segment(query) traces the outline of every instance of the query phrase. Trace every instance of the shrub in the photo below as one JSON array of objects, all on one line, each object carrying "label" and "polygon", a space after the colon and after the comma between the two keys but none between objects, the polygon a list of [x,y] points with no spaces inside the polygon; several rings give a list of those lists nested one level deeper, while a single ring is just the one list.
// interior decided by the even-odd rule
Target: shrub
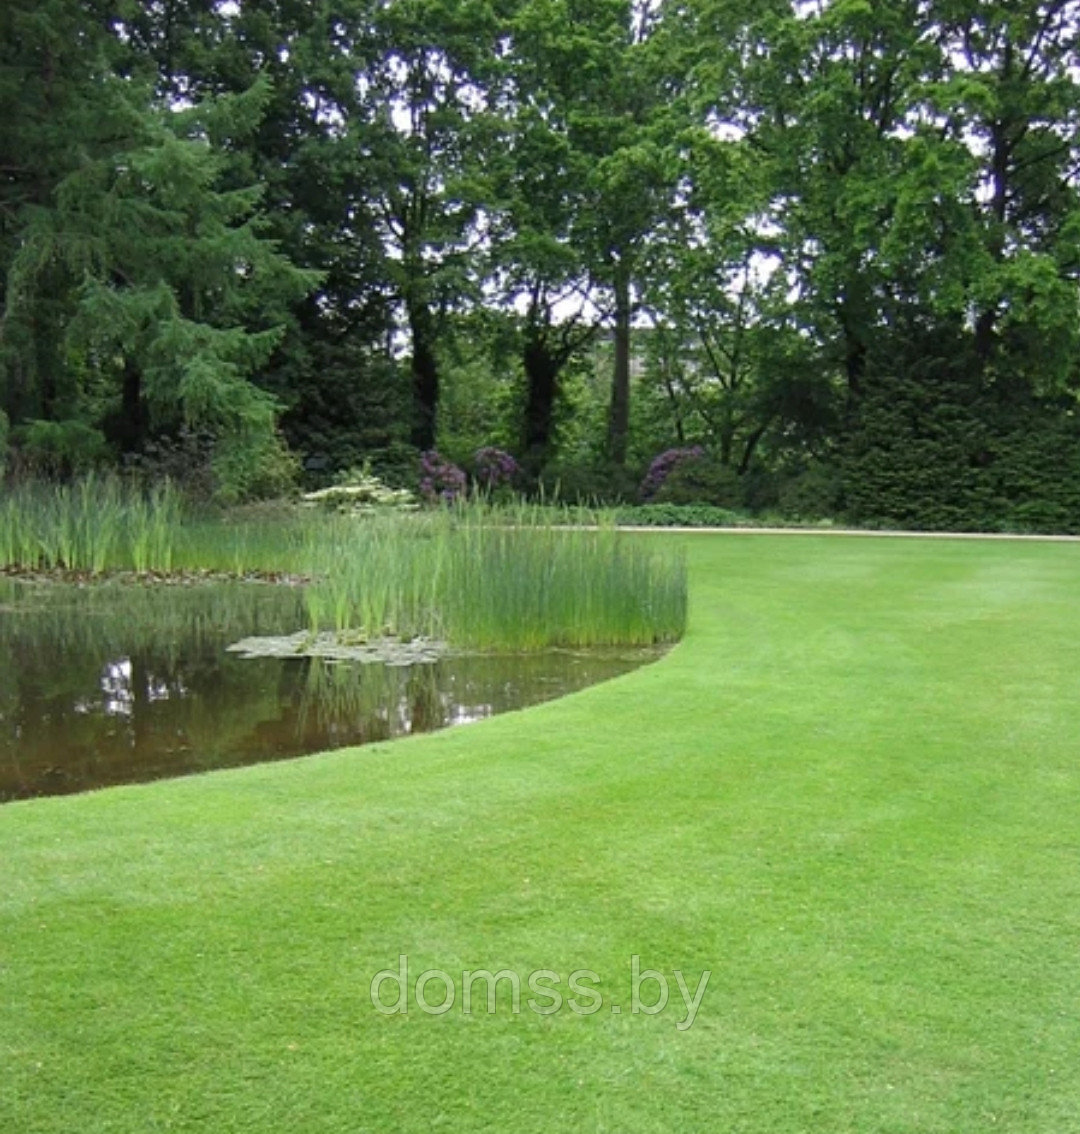
[{"label": "shrub", "polygon": [[421,454],[420,493],[428,504],[451,503],[464,497],[467,485],[466,475],[459,467],[443,457],[435,450],[429,450]]},{"label": "shrub", "polygon": [[629,526],[670,527],[717,527],[746,526],[747,518],[740,513],[706,504],[679,505],[663,503],[621,507],[615,512],[616,524]]},{"label": "shrub", "polygon": [[[370,466],[370,471],[389,487],[417,489],[417,450],[412,446],[403,442],[392,442],[382,447],[368,450],[360,463],[365,467]],[[356,461],[349,467],[355,467]]]},{"label": "shrub", "polygon": [[941,362],[918,382],[907,378],[879,378],[860,403],[857,418],[849,426],[841,455],[844,512],[848,521],[869,526],[948,530],[1011,530],[1053,532],[1080,532],[1080,425],[1071,396],[1041,396],[1021,387],[985,388],[975,379]]},{"label": "shrub", "polygon": [[761,464],[755,464],[739,475],[739,506],[753,513],[759,513],[779,510],[780,495],[784,482],[783,475]]},{"label": "shrub", "polygon": [[484,488],[491,491],[511,486],[518,477],[521,471],[517,461],[510,453],[493,446],[489,446],[478,449],[474,456],[474,465],[476,480]]},{"label": "shrub", "polygon": [[29,471],[36,474],[67,477],[87,472],[103,462],[109,452],[103,433],[81,421],[70,419],[61,421],[33,420],[15,430],[14,435],[20,447],[23,460]]},{"label": "shrub", "polygon": [[304,494],[301,499],[305,505],[341,513],[362,514],[387,509],[412,510],[418,506],[414,496],[408,489],[392,489],[371,472],[369,463],[360,468],[349,470],[339,476],[331,486]]},{"label": "shrub", "polygon": [[176,486],[187,500],[200,504],[209,502],[215,494],[215,482],[213,469],[214,439],[210,434],[183,427],[174,435],[157,437],[147,441],[140,452],[124,453],[123,458],[123,470],[146,488],[167,480]]},{"label": "shrub", "polygon": [[745,504],[744,485],[735,469],[702,455],[698,457],[678,461],[667,475],[660,487],[651,499],[657,503],[688,504],[706,504],[723,508],[740,508]]},{"label": "shrub", "polygon": [[647,502],[655,497],[673,471],[681,464],[687,461],[696,461],[704,456],[704,449],[700,446],[668,449],[653,459],[640,488],[640,495],[643,502]]},{"label": "shrub", "polygon": [[544,470],[539,480],[539,488],[546,499],[557,500],[570,505],[595,506],[605,504],[619,504],[637,499],[639,475],[633,470],[611,463],[579,462],[562,461],[549,464]]},{"label": "shrub", "polygon": [[786,518],[798,520],[819,520],[835,517],[840,511],[840,481],[834,469],[821,465],[813,465],[786,478],[780,485],[777,500],[777,506],[781,514]]},{"label": "shrub", "polygon": [[221,503],[230,504],[285,495],[294,491],[301,471],[299,459],[288,447],[280,432],[251,431],[221,438],[215,443],[212,464],[215,486],[215,495]]}]

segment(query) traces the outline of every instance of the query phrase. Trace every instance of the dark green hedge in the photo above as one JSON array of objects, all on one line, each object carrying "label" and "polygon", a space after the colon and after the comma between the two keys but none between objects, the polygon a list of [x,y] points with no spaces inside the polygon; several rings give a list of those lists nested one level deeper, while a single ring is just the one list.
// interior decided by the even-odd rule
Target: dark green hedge
[{"label": "dark green hedge", "polygon": [[1080,423],[1070,398],[1040,398],[1014,391],[981,390],[960,382],[895,380],[878,381],[859,404],[857,418],[846,437],[840,465],[841,507],[845,520],[860,525],[960,531],[992,530],[1058,532],[1080,532]]}]

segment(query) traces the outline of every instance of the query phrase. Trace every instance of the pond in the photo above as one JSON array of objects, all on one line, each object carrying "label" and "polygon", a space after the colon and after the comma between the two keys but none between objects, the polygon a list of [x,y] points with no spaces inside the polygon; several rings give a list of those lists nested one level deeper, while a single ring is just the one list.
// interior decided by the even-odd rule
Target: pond
[{"label": "pond", "polygon": [[623,673],[659,656],[657,650],[548,651],[536,654],[447,656],[427,665],[391,666],[306,657],[243,657],[226,647],[247,636],[286,634],[306,625],[301,594],[296,587],[256,583],[140,584],[131,582],[81,585],[0,579],[0,801],[67,793],[277,759],[461,724],[549,699]]}]

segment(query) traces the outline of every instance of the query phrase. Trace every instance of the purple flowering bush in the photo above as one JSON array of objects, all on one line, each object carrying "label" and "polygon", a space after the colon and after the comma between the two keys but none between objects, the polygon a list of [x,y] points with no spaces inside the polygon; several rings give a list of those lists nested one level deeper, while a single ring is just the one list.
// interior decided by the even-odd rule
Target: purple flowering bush
[{"label": "purple flowering bush", "polygon": [[451,503],[465,496],[467,484],[466,474],[460,468],[434,450],[429,450],[421,454],[420,462],[421,466],[420,492],[427,503]]},{"label": "purple flowering bush", "polygon": [[698,460],[704,456],[704,450],[700,445],[690,447],[669,449],[658,455],[651,463],[640,488],[642,501],[649,501],[657,494],[670,474],[683,462]]},{"label": "purple flowering bush", "polygon": [[485,489],[491,491],[510,486],[520,472],[520,467],[514,457],[505,451],[493,446],[488,446],[478,449],[474,456],[474,464],[476,480]]}]

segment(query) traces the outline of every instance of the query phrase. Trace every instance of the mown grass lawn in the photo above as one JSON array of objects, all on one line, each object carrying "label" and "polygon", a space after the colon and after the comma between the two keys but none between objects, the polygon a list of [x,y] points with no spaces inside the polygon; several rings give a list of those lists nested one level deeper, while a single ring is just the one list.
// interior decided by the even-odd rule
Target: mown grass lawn
[{"label": "mown grass lawn", "polygon": [[[1080,545],[696,535],[691,546],[691,631],[662,663],[565,700],[440,735],[201,778],[0,807],[0,1131],[29,1132],[558,1130],[808,1132],[1070,1132],[1080,1124]],[[496,1013],[378,1015],[369,1003],[370,978],[408,955],[411,979],[425,969],[553,970],[593,969],[606,1002],[596,1014],[513,1012],[506,997]],[[680,1031],[681,997],[656,1016],[629,1012],[630,957],[654,970],[713,973],[693,1027]]]}]

